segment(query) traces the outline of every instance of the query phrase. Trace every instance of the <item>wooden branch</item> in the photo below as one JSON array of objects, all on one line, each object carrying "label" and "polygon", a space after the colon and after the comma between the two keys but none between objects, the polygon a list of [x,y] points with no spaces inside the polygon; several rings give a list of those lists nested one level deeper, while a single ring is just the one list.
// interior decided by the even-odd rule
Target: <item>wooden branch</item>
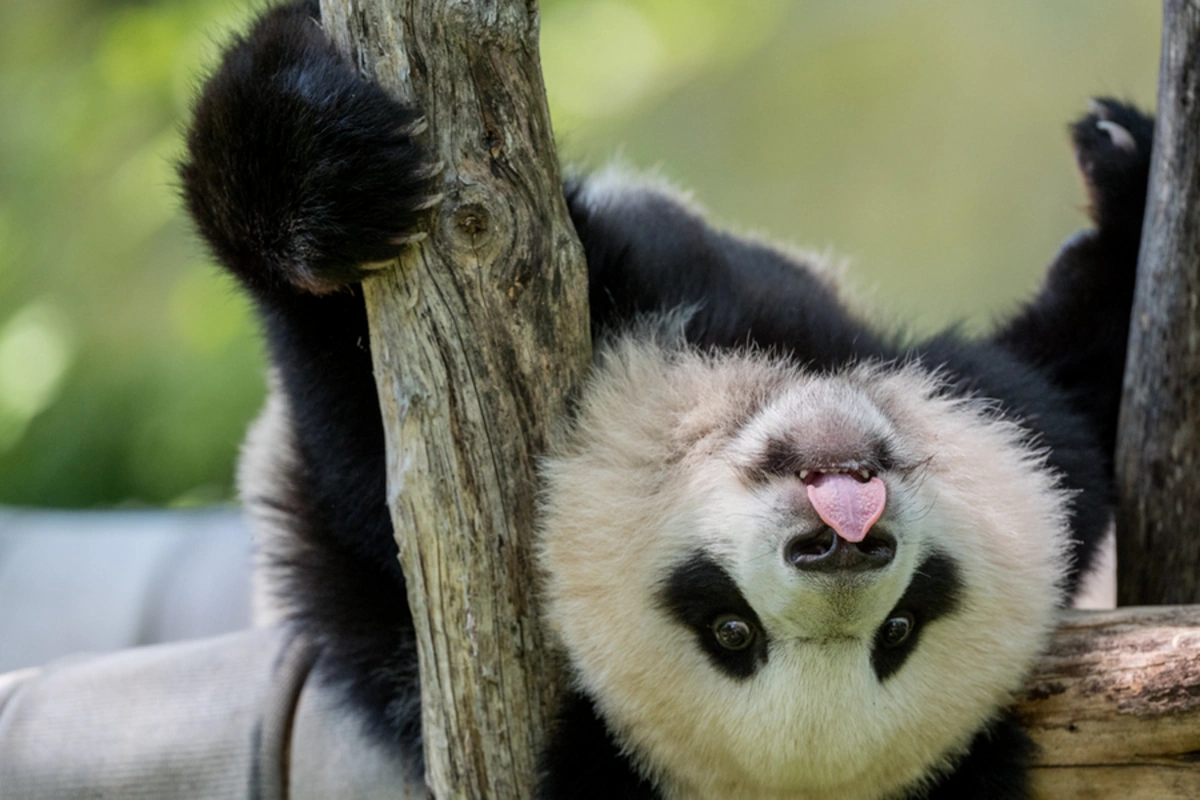
[{"label": "wooden branch", "polygon": [[536,455],[544,450],[552,425],[564,415],[566,397],[586,371],[590,356],[585,264],[563,198],[537,51],[538,15],[535,0],[321,0],[324,27],[361,70],[400,97],[417,103],[428,117],[431,146],[445,163],[445,201],[432,222],[427,243],[393,270],[366,285],[375,371],[387,434],[388,496],[418,637],[427,782],[437,798],[517,799],[532,796],[535,764],[558,687],[555,667],[541,636],[532,557]]},{"label": "wooden branch", "polygon": [[1071,612],[1057,632],[1050,649],[1035,668],[1014,711],[1042,749],[1039,767],[1033,771],[1037,797],[1049,800],[1120,798],[1124,800],[1193,800],[1200,797],[1200,606],[1127,608],[1102,612]]},{"label": "wooden branch", "polygon": [[1133,311],[1117,447],[1118,513],[1118,599],[1120,604],[1200,603],[1200,300],[1200,4],[1195,0],[1165,0],[1156,134]]}]

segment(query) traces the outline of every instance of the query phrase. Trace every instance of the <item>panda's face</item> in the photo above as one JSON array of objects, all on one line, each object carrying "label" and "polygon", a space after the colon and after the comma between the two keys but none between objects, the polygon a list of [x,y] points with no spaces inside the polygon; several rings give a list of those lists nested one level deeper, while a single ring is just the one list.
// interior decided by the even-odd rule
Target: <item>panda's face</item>
[{"label": "panda's face", "polygon": [[[580,683],[641,766],[673,797],[882,797],[942,768],[1004,704],[1042,647],[1055,619],[1065,558],[1065,498],[1014,425],[997,420],[976,403],[940,397],[936,381],[917,368],[859,368],[821,377],[757,357],[706,358],[627,343],[618,347],[585,396],[570,445],[547,465],[542,537],[548,616],[569,655]],[[862,505],[837,518],[839,501],[854,507],[855,485],[863,486]]]}]

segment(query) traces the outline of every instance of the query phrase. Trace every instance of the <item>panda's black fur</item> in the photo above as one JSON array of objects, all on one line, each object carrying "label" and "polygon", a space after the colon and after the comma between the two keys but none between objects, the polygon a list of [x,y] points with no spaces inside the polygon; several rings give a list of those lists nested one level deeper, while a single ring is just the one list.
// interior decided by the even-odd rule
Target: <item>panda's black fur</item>
[{"label": "panda's black fur", "polygon": [[[420,112],[399,105],[345,63],[321,33],[317,0],[305,0],[273,9],[230,46],[195,106],[182,175],[186,205],[216,257],[245,286],[261,315],[273,366],[279,429],[262,435],[270,451],[249,456],[244,501],[272,531],[263,542],[263,569],[279,616],[320,644],[320,674],[340,690],[378,740],[390,743],[419,769],[421,755],[415,645],[385,499],[384,446],[359,282],[369,264],[397,256],[440,188],[420,139]],[[587,254],[593,333],[598,339],[646,315],[690,307],[682,333],[689,346],[708,352],[770,351],[816,372],[837,371],[855,363],[921,363],[936,371],[944,396],[989,398],[995,413],[1024,427],[1067,493],[1071,547],[1068,592],[1091,563],[1110,516],[1112,454],[1153,123],[1130,106],[1103,99],[1070,129],[1097,227],[1074,238],[1057,255],[1037,296],[989,337],[971,338],[951,332],[914,344],[870,328],[848,311],[828,278],[780,249],[718,230],[673,194],[650,187],[622,189],[613,202],[601,176],[572,178],[565,187],[568,207]],[[543,758],[542,798],[657,798],[663,782],[616,738],[587,694],[575,692],[565,701],[554,742]],[[911,790],[927,798],[1024,798],[1031,743],[1012,720],[999,713],[952,763]]]}]

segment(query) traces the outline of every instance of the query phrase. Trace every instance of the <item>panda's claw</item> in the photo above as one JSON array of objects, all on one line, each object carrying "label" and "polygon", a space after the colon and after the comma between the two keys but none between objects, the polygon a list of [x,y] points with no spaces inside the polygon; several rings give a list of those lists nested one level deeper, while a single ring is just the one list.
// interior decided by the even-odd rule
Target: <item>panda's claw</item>
[{"label": "panda's claw", "polygon": [[422,242],[428,238],[428,234],[423,231],[412,233],[394,237],[390,240],[391,244],[400,247],[406,247],[410,245]]},{"label": "panda's claw", "polygon": [[425,211],[438,206],[445,200],[445,193],[441,192],[437,192],[417,199],[411,207],[415,211]]},{"label": "panda's claw", "polygon": [[1107,133],[1114,145],[1130,153],[1136,154],[1137,150],[1137,144],[1132,135],[1124,128],[1115,122],[1108,120],[1102,119],[1096,122],[1096,127]]},{"label": "panda's claw", "polygon": [[445,171],[446,165],[444,160],[439,159],[430,162],[414,171],[413,177],[422,180],[428,180],[439,176]]},{"label": "panda's claw", "polygon": [[1087,104],[1089,113],[1101,120],[1109,120],[1108,107],[1103,99],[1099,98],[1090,98]]},{"label": "panda's claw", "polygon": [[394,134],[400,137],[415,137],[425,132],[428,127],[428,119],[424,114],[410,122],[400,126],[395,129]]}]

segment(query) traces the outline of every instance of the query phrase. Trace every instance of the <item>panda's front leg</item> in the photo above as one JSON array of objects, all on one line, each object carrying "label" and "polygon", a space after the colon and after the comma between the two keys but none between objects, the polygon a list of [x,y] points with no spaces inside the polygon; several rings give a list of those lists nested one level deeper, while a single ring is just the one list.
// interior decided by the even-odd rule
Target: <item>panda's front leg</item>
[{"label": "panda's front leg", "polygon": [[994,341],[1047,372],[1052,381],[1073,398],[1078,410],[1090,421],[1105,453],[1113,452],[1129,323],[1146,196],[1154,125],[1153,120],[1132,106],[1110,99],[1094,100],[1090,111],[1069,128],[1080,173],[1087,191],[1094,229],[1076,234],[1062,248],[1048,270],[1044,285],[1034,299],[995,334]]}]

